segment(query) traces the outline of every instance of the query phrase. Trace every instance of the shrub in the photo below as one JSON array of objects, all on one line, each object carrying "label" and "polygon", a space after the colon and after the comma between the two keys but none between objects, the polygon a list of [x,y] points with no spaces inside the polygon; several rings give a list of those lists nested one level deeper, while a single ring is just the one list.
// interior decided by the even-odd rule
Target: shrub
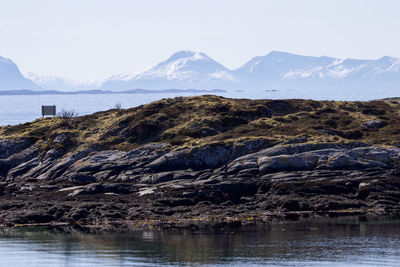
[{"label": "shrub", "polygon": [[113,109],[118,111],[122,110],[122,106],[121,103],[118,103],[114,105]]},{"label": "shrub", "polygon": [[73,118],[78,116],[78,112],[77,112],[74,110],[63,110],[57,114],[57,118],[58,117],[61,119],[62,125],[69,125],[69,123],[71,120]]}]

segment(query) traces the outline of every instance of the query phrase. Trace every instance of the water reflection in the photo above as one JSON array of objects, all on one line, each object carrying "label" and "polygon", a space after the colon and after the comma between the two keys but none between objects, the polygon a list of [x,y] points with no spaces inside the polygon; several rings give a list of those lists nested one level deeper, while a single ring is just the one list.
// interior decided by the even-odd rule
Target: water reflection
[{"label": "water reflection", "polygon": [[278,223],[259,226],[255,229],[240,232],[227,230],[220,232],[198,233],[187,230],[175,231],[146,231],[127,234],[103,234],[99,235],[78,233],[68,234],[38,228],[20,230],[3,228],[0,232],[0,266],[9,266],[130,266],[134,265],[143,266],[190,265],[227,266],[260,265],[269,264],[281,266],[313,265],[317,266],[338,265],[355,266],[374,265],[395,266],[400,260],[400,219],[385,217],[377,218],[364,218],[348,217],[344,218],[312,220],[292,223]]}]

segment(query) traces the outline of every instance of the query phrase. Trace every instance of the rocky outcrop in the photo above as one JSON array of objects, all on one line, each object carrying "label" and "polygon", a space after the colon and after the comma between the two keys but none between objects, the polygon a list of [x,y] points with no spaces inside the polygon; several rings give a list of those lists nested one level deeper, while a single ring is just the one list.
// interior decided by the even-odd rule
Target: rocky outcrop
[{"label": "rocky outcrop", "polygon": [[[22,223],[59,222],[89,224],[101,224],[111,220],[129,221],[149,218],[161,220],[183,218],[202,218],[211,221],[217,218],[221,221],[231,218],[243,218],[254,217],[261,221],[269,219],[273,214],[281,216],[349,211],[364,213],[384,213],[397,212],[400,207],[400,178],[399,174],[400,148],[373,146],[360,142],[344,143],[306,143],[273,145],[262,139],[238,145],[207,145],[193,149],[172,150],[169,145],[161,143],[144,145],[129,151],[85,149],[68,153],[62,150],[51,150],[39,156],[38,149],[20,140],[9,140],[1,142],[0,177],[0,221],[5,224]],[[60,136],[56,140],[68,140]]]},{"label": "rocky outcrop", "polygon": [[387,123],[383,121],[379,120],[371,120],[359,125],[363,128],[370,130],[377,130],[386,126],[387,126]]},{"label": "rocky outcrop", "polygon": [[0,159],[5,159],[19,152],[28,147],[31,143],[32,142],[28,139],[2,139],[4,140],[0,140]]},{"label": "rocky outcrop", "polygon": [[244,143],[240,146],[235,145],[225,146],[217,144],[213,145],[207,145],[193,149],[187,149],[176,151],[172,151],[158,158],[146,166],[155,171],[162,171],[188,169],[200,170],[205,169],[218,167],[240,156],[269,145],[269,143],[264,139],[259,139]]},{"label": "rocky outcrop", "polygon": [[[8,158],[4,159],[0,159],[0,178],[1,176],[5,177],[7,174],[9,170],[22,164],[24,164],[34,158],[38,155],[38,150],[36,147],[32,146],[25,149],[21,151],[18,150],[20,149],[13,150],[18,152],[14,154],[11,154]],[[11,150],[7,150],[8,153]]]}]

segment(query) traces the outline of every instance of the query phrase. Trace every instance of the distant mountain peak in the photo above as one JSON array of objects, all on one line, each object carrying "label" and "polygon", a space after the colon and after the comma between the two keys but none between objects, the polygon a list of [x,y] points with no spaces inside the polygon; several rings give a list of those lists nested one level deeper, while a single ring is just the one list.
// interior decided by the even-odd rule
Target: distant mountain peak
[{"label": "distant mountain peak", "polygon": [[3,63],[9,63],[7,64],[13,63],[10,59],[0,56],[0,62]]},{"label": "distant mountain peak", "polygon": [[282,51],[273,50],[269,52],[266,56],[298,56],[298,55],[291,53],[283,51]]},{"label": "distant mountain peak", "polygon": [[188,50],[182,50],[171,55],[168,59],[142,71],[130,74],[126,73],[112,76],[102,87],[110,90],[127,90],[139,88],[166,89],[164,88],[194,89],[200,88],[203,89],[213,89],[218,88],[223,83],[228,80],[232,81],[235,80],[230,70],[209,57],[205,53]]},{"label": "distant mountain peak", "polygon": [[181,50],[171,55],[165,62],[170,62],[175,61],[181,59],[186,59],[190,58],[194,60],[197,59],[210,59],[205,53],[196,51],[188,50]]},{"label": "distant mountain peak", "polygon": [[388,56],[384,56],[380,58],[376,61],[381,62],[397,63],[400,63],[400,58],[397,58]]},{"label": "distant mountain peak", "polygon": [[0,90],[21,90],[25,89],[30,90],[37,90],[41,89],[40,87],[30,80],[25,78],[21,73],[18,67],[11,59],[0,57]]},{"label": "distant mountain peak", "polygon": [[118,75],[114,76],[101,86],[104,90],[122,90],[138,88],[151,89],[177,88],[182,89],[210,89],[214,88],[240,90],[288,88],[292,89],[311,90],[328,88],[332,89],[351,88],[366,88],[385,85],[391,88],[396,87],[400,82],[400,60],[396,58],[386,57],[376,60],[343,59],[325,56],[305,56],[282,51],[272,51],[265,55],[255,57],[239,68],[234,70],[229,69],[209,57],[205,53],[188,50],[182,50],[171,55],[168,59],[138,73]]}]

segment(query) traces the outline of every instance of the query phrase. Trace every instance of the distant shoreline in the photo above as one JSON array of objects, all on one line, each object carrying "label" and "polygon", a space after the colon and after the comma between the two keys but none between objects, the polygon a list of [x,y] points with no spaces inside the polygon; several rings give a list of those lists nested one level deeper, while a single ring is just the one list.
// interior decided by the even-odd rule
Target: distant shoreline
[{"label": "distant shoreline", "polygon": [[95,90],[73,91],[68,91],[46,90],[41,91],[25,90],[12,90],[0,91],[0,96],[17,95],[69,95],[92,94],[143,94],[164,93],[221,93],[226,92],[226,90],[220,89],[203,90],[201,89],[170,89],[156,90],[140,89],[136,89],[121,91],[115,91],[101,90],[93,89]]}]

